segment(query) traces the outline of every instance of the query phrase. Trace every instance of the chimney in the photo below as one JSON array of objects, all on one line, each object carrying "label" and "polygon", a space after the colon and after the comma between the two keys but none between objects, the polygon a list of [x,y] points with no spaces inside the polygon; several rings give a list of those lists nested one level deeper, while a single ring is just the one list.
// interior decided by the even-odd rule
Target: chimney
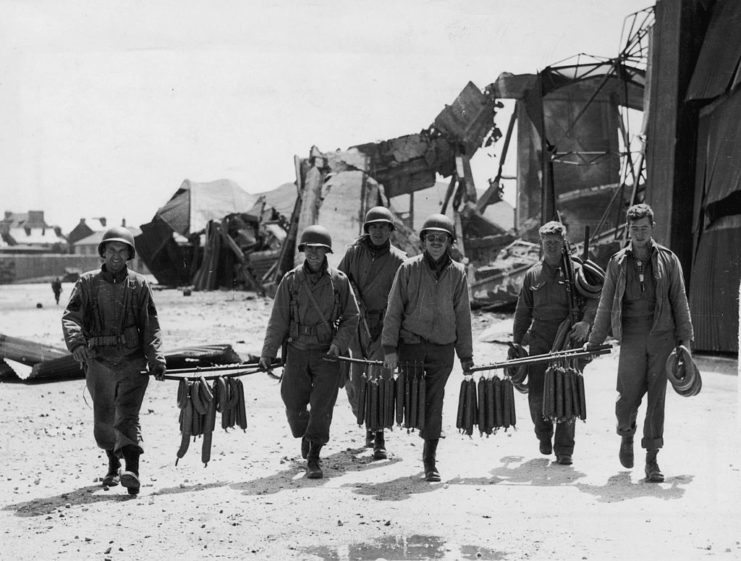
[{"label": "chimney", "polygon": [[84,218],[80,218],[80,225],[85,225],[86,223],[86,219]]},{"label": "chimney", "polygon": [[123,218],[122,217],[121,226],[125,228],[126,226],[126,220],[127,219]]},{"label": "chimney", "polygon": [[107,221],[106,217],[100,217],[99,220],[102,226],[106,227],[106,223]]},{"label": "chimney", "polygon": [[44,210],[28,210],[28,222],[31,227],[40,227],[44,225]]}]

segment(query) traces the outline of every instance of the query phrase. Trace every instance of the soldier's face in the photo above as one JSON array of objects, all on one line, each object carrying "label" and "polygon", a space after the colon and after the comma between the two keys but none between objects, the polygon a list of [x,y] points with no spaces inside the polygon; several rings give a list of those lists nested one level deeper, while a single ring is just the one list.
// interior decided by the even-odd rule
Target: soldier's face
[{"label": "soldier's face", "polygon": [[642,248],[647,247],[652,237],[654,229],[654,225],[651,221],[649,217],[646,216],[637,220],[629,221],[629,233],[633,245]]},{"label": "soldier's face", "polygon": [[560,259],[564,244],[563,238],[559,235],[555,234],[547,234],[542,236],[541,237],[541,244],[544,256],[548,262],[552,263]]},{"label": "soldier's face", "polygon": [[442,232],[431,232],[426,234],[425,233],[424,243],[425,249],[432,258],[436,261],[442,257],[451,245],[451,240],[449,234]]},{"label": "soldier's face", "polygon": [[108,271],[116,273],[122,270],[130,256],[130,249],[128,245],[120,242],[109,242],[105,244],[104,255],[104,260]]},{"label": "soldier's face", "polygon": [[374,245],[379,246],[384,245],[389,240],[392,230],[389,224],[380,222],[382,223],[375,223],[368,225],[368,232],[371,241]]},{"label": "soldier's face", "polygon": [[314,272],[319,271],[323,263],[327,250],[327,249],[321,246],[316,246],[306,245],[304,248],[305,259],[310,269]]}]

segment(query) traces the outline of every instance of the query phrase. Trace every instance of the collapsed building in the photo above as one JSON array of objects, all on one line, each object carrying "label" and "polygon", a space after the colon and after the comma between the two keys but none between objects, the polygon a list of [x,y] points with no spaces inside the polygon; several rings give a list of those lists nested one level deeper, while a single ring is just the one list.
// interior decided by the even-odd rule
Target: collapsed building
[{"label": "collapsed building", "polygon": [[186,179],[165,205],[157,210],[151,222],[142,225],[142,233],[135,238],[136,250],[160,285],[169,286],[192,286],[197,290],[210,290],[240,286],[263,294],[262,280],[274,264],[286,235],[287,225],[283,216],[267,204],[264,197],[250,195],[234,182],[227,180],[198,183]]},{"label": "collapsed building", "polygon": [[[665,0],[627,17],[624,47],[616,58],[600,58],[581,55],[531,74],[503,74],[482,90],[472,83],[421,132],[326,153],[313,146],[307,158],[295,157],[295,201],[290,212],[278,212],[265,201],[255,209],[257,198],[210,214],[211,226],[178,223],[165,207],[179,207],[179,216],[186,216],[184,202],[195,190],[185,184],[144,230],[136,245],[159,282],[166,284],[228,285],[236,281],[270,295],[285,272],[297,263],[297,236],[309,224],[321,223],[330,227],[337,252],[328,258],[335,265],[341,257],[340,250],[360,235],[366,210],[380,204],[389,207],[398,219],[393,242],[413,256],[420,248],[413,221],[415,194],[431,188],[440,176],[449,180],[439,211],[453,218],[457,233],[456,257],[468,265],[472,306],[490,308],[511,305],[516,299],[523,273],[538,259],[537,229],[546,220],[559,219],[567,225],[572,249],[604,266],[610,255],[626,243],[625,210],[631,203],[648,202],[656,210],[656,239],[674,250],[682,262],[697,334],[694,348],[701,351],[738,353],[738,289],[741,276],[741,255],[727,249],[739,245],[741,185],[736,147],[741,139],[739,112],[741,36],[734,32],[741,23],[741,4],[728,0]],[[511,151],[516,159],[516,213],[513,228],[504,227],[487,217],[487,209],[502,199],[504,162]],[[499,169],[481,195],[474,184],[470,161],[479,149],[501,142]],[[496,121],[504,102],[515,104],[504,135]],[[231,243],[246,223],[256,244]],[[236,226],[224,217],[239,214]]]}]

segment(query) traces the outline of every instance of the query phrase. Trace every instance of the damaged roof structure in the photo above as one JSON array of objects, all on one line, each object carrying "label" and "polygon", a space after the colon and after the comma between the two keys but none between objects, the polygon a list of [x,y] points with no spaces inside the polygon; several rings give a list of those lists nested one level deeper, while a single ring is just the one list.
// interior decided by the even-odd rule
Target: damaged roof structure
[{"label": "damaged roof structure", "polygon": [[[350,245],[362,231],[362,225],[366,211],[373,206],[382,205],[391,208],[397,220],[392,242],[411,256],[420,252],[419,240],[413,228],[414,194],[434,186],[440,176],[451,178],[440,211],[454,218],[461,243],[458,247],[459,256],[483,264],[514,239],[514,235],[482,215],[488,203],[477,205],[477,195],[470,168],[470,158],[482,144],[493,142],[500,134],[493,122],[497,107],[496,101],[469,81],[452,105],[445,107],[430,126],[420,132],[378,142],[360,144],[332,152],[324,152],[313,146],[308,158],[295,157],[297,195],[288,233],[272,282],[275,287],[282,276],[298,262],[296,244],[298,235],[306,226],[317,223],[331,224],[335,253],[328,256],[330,263],[336,265],[342,257],[342,249]],[[401,196],[409,196],[408,208],[402,208]]]},{"label": "damaged roof structure", "polygon": [[[212,272],[218,265],[197,254],[210,244],[195,239],[205,233],[191,225],[191,205],[217,222],[229,214],[240,214],[240,224],[252,221],[258,243],[251,251],[266,258],[260,271],[243,278],[270,295],[284,274],[298,262],[297,237],[306,226],[319,223],[331,226],[335,253],[328,256],[332,264],[338,264],[344,249],[360,235],[366,210],[380,204],[391,208],[397,221],[393,242],[412,256],[421,250],[413,224],[415,194],[435,186],[441,176],[449,182],[439,210],[454,219],[458,240],[456,257],[468,265],[472,306],[497,307],[515,302],[523,273],[540,257],[536,234],[540,224],[556,218],[566,224],[573,249],[603,266],[611,254],[626,243],[625,210],[629,205],[645,201],[654,207],[657,222],[656,239],[676,252],[684,267],[699,350],[738,353],[738,316],[728,301],[737,301],[741,256],[727,249],[739,245],[741,185],[735,148],[741,141],[738,95],[741,36],[734,32],[741,20],[741,4],[732,0],[667,0],[627,17],[625,44],[616,58],[580,55],[531,74],[502,74],[482,91],[470,81],[451,105],[446,105],[429,126],[418,133],[328,152],[312,147],[307,158],[294,157],[296,199],[289,218],[248,198],[214,213],[186,182],[136,240],[142,254],[158,262],[149,268],[163,284],[182,284],[193,279],[200,266]],[[516,212],[513,230],[487,218],[486,209],[502,198],[503,167],[509,151],[516,157]],[[477,150],[503,140],[498,172],[481,195],[473,182],[471,160]],[[236,270],[251,271],[245,248],[233,248],[235,237],[214,224],[208,237],[233,253]],[[504,101],[515,105],[504,135],[495,122]],[[264,234],[266,225],[275,226],[272,239]]]},{"label": "damaged roof structure", "polygon": [[261,279],[273,265],[285,236],[285,219],[276,211],[266,205],[264,197],[249,194],[232,181],[224,179],[211,182],[199,183],[186,179],[165,205],[158,210],[150,223],[142,225],[142,233],[135,238],[137,252],[160,284],[172,286],[192,286],[199,291],[242,285],[248,289],[263,292]]}]

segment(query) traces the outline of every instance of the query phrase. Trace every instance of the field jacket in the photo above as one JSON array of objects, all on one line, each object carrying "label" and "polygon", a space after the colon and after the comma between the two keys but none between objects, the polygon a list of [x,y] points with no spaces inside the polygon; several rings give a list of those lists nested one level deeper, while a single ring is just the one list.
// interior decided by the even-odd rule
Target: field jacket
[{"label": "field jacket", "polygon": [[360,312],[363,316],[374,339],[380,335],[391,289],[396,272],[406,258],[406,253],[391,245],[384,251],[373,251],[367,236],[363,236],[348,248],[337,268],[344,272],[350,281],[356,296]]},{"label": "field jacket", "polygon": [[382,334],[382,344],[386,353],[396,352],[400,342],[417,343],[424,341],[440,345],[454,344],[458,357],[462,361],[473,357],[471,318],[467,278],[464,266],[452,260],[446,265],[438,280],[422,254],[406,259],[397,272],[392,287]]},{"label": "field jacket", "polygon": [[[267,327],[261,356],[274,358],[285,341],[297,349],[327,349],[334,343],[342,354],[346,352],[357,326],[358,318],[358,308],[347,277],[343,272],[329,267],[325,259],[324,267],[319,274],[312,273],[305,263],[288,272],[282,279],[277,290],[270,318]],[[311,293],[320,310],[317,310],[307,292]],[[328,323],[330,331],[326,331]]]},{"label": "field jacket", "polygon": [[[688,302],[686,295],[681,264],[674,253],[652,240],[651,262],[656,286],[656,301],[651,333],[673,332],[678,341],[690,341],[694,338]],[[623,300],[626,286],[628,254],[632,254],[632,243],[625,248],[619,251],[611,257],[606,270],[606,276],[592,332],[589,338],[589,344],[599,344],[603,342],[611,326],[613,336],[619,341],[622,336],[622,318]]]},{"label": "field jacket", "polygon": [[[528,330],[551,343],[559,324],[570,315],[570,297],[561,265],[552,266],[542,261],[529,268],[525,275],[516,306],[513,324],[513,342],[521,344]],[[597,306],[597,298],[585,299],[577,294],[576,301],[578,312],[577,321],[585,321],[591,325],[593,323]],[[581,266],[578,262],[573,262],[574,272],[578,273]]]},{"label": "field jacket", "polygon": [[143,276],[125,267],[122,271],[115,275],[107,271],[104,264],[101,269],[84,273],[75,284],[68,304],[62,316],[62,326],[67,348],[71,351],[83,344],[90,348],[93,358],[114,365],[130,360],[145,358],[151,369],[156,364],[166,364],[161,348],[161,333],[157,312],[150,287]]}]

